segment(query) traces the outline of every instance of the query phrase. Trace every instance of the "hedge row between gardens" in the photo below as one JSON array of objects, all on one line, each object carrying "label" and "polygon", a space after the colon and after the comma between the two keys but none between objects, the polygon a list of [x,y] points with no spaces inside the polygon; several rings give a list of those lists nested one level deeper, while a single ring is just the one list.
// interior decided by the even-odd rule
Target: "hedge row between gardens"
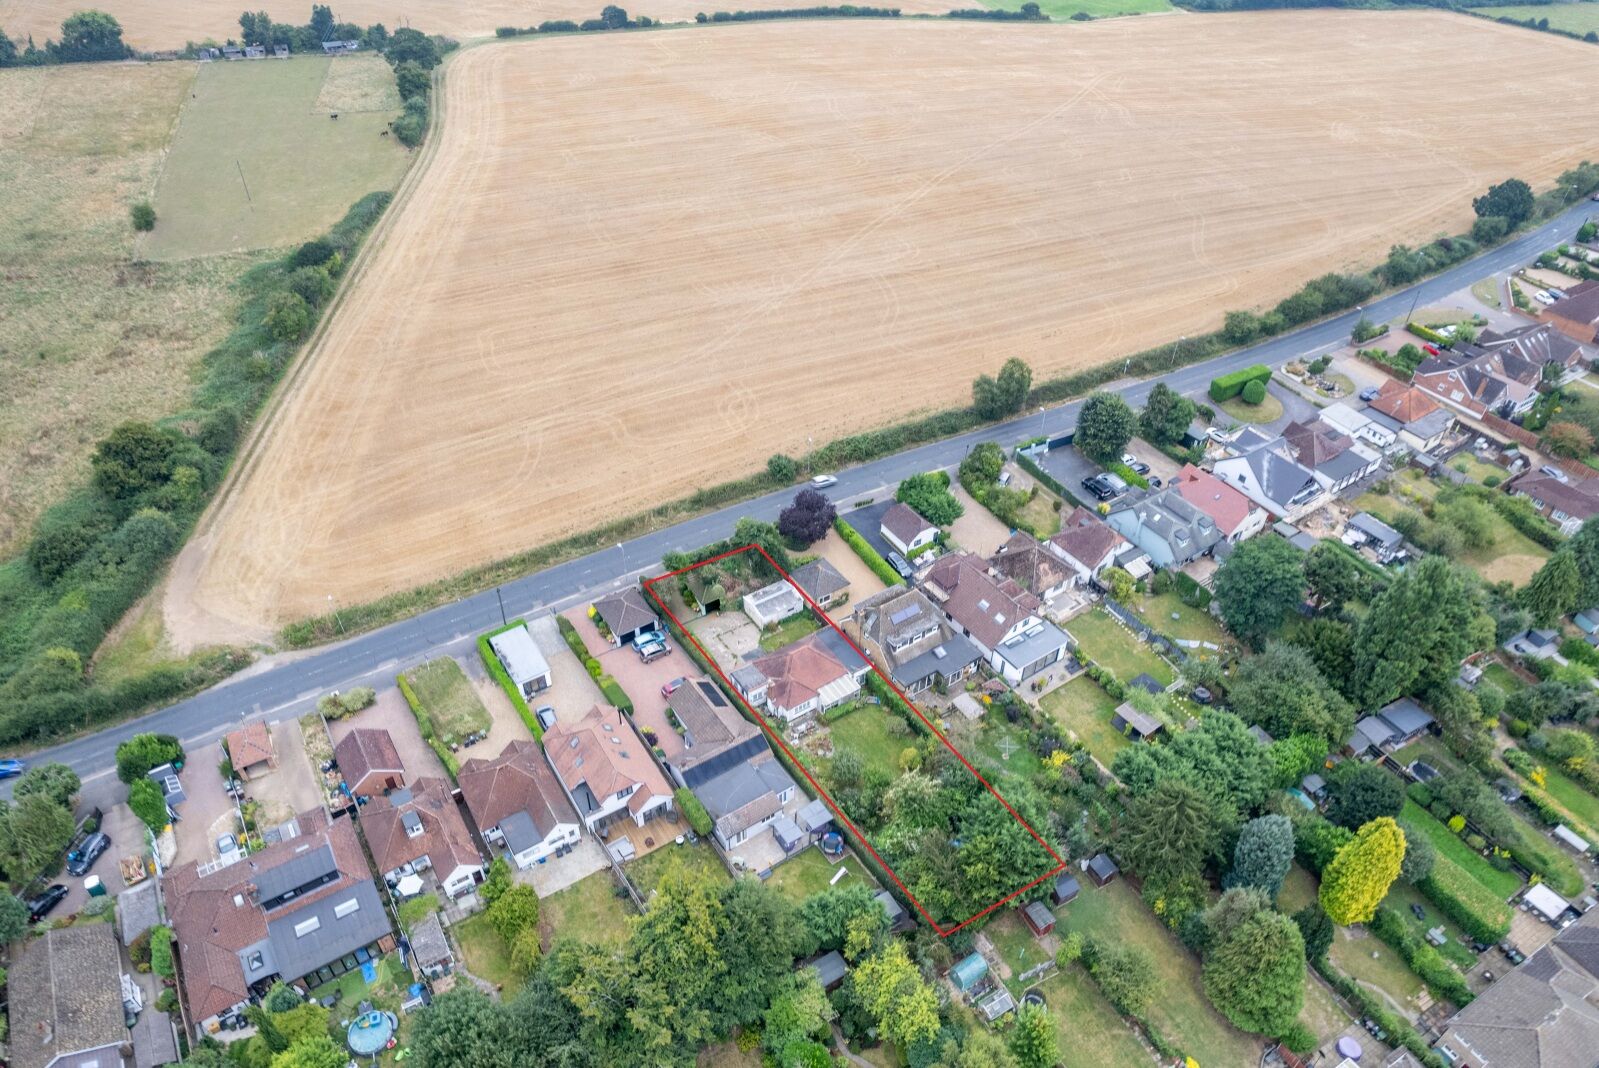
[{"label": "hedge row between gardens", "polygon": [[891,586],[904,582],[899,575],[875,549],[853,528],[841,517],[834,519],[834,526],[842,539],[866,564],[876,577]]},{"label": "hedge row between gardens", "polygon": [[479,636],[477,643],[478,650],[488,672],[505,691],[517,713],[537,741],[542,739],[543,727],[528,705],[519,688],[510,678],[489,644],[490,638],[525,625],[522,621],[517,621]]}]

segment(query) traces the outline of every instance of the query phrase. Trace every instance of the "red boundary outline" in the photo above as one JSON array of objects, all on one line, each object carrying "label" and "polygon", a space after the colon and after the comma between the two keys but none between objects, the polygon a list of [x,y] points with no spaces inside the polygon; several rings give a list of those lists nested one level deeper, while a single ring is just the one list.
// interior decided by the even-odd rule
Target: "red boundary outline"
[{"label": "red boundary outline", "polygon": [[[850,830],[938,934],[948,937],[1065,869],[1067,864],[906,695],[864,652],[759,544],[754,543],[723,552],[685,568],[643,580],[644,588],[718,674],[726,688],[802,772],[817,794]],[[807,605],[859,654],[871,670],[921,719],[923,723],[1056,862],[1056,866],[960,923],[947,928],[939,925],[877,852],[862,832],[854,825],[772,726],[766,717],[749,705],[725,673],[716,659],[708,654],[685,624],[675,616],[664,600],[654,589],[654,584],[752,549],[760,554],[800,595]]]}]

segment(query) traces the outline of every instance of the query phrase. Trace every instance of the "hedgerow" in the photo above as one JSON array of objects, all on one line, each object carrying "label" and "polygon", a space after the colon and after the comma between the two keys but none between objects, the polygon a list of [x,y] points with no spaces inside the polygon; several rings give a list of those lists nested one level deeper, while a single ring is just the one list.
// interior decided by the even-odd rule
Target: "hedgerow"
[{"label": "hedgerow", "polygon": [[1262,364],[1256,364],[1212,379],[1209,389],[1209,395],[1213,400],[1220,402],[1228,400],[1239,395],[1247,384],[1254,381],[1267,381],[1271,378],[1272,372],[1270,367]]},{"label": "hedgerow", "polygon": [[834,526],[842,539],[863,561],[877,578],[890,585],[902,584],[903,580],[887,562],[857,531],[841,518],[835,518]]}]

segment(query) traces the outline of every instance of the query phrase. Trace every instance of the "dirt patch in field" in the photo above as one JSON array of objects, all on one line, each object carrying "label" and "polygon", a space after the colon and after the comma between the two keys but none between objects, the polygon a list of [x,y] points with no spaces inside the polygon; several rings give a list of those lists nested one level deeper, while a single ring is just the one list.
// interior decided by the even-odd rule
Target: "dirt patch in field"
[{"label": "dirt patch in field", "polygon": [[[406,25],[430,34],[442,34],[458,38],[489,37],[501,26],[529,27],[551,20],[581,21],[599,17],[605,0],[446,0],[342,0],[333,7],[338,20],[366,27],[379,21],[391,30]],[[218,42],[239,37],[239,15],[243,8],[237,0],[98,0],[99,8],[118,18],[128,43],[143,49],[174,49],[209,37]],[[82,0],[0,0],[0,24],[13,40],[24,41],[31,32],[42,47],[47,38],[59,38],[62,20],[84,7]],[[655,0],[649,4],[625,5],[631,17],[643,15],[671,22],[692,21],[699,11],[772,9],[798,6],[791,0],[742,0],[737,4],[717,4],[694,0]],[[267,11],[275,21],[302,26],[309,18],[310,5],[302,0],[264,0],[249,9]],[[911,0],[894,4],[906,13],[945,13],[952,7],[948,0]],[[970,7],[992,6],[973,2]]]},{"label": "dirt patch in field", "polygon": [[[437,155],[328,330],[249,470],[215,520],[216,542],[195,594],[218,617],[278,622],[325,610],[328,596],[358,602],[548,541],[758,467],[769,455],[968,399],[972,374],[1021,355],[1041,378],[1216,326],[1224,309],[1283,295],[1308,276],[1380,260],[1390,245],[1469,225],[1471,196],[1511,172],[1539,185],[1594,151],[1545,100],[1539,79],[1560,65],[1577,93],[1599,87],[1584,45],[1447,14],[1313,11],[1027,26],[926,22],[805,22],[526,42],[469,49],[449,61]],[[1448,54],[1493,53],[1497,61],[1471,79],[1392,78]]]}]

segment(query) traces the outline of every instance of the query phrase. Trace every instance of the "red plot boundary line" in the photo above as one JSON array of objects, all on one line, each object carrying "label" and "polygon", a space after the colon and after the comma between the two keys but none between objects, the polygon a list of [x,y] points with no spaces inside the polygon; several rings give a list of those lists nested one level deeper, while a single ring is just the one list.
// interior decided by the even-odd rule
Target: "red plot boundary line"
[{"label": "red plot boundary line", "polygon": [[[987,915],[1066,868],[1068,864],[1027,822],[908,697],[760,545],[754,543],[726,551],[689,566],[644,581],[645,589],[721,679],[727,689],[800,770],[817,794],[849,829],[938,934],[947,937]],[[941,926],[904,884],[890,865],[879,855],[863,833],[857,828],[791,749],[765,716],[752,707],[733,684],[716,659],[708,653],[684,623],[678,619],[653,585],[696,569],[751,550],[759,553],[775,571],[796,590],[807,605],[862,658],[872,672],[878,676],[1049,855],[1057,863],[1053,868],[958,924],[948,927]]]}]

